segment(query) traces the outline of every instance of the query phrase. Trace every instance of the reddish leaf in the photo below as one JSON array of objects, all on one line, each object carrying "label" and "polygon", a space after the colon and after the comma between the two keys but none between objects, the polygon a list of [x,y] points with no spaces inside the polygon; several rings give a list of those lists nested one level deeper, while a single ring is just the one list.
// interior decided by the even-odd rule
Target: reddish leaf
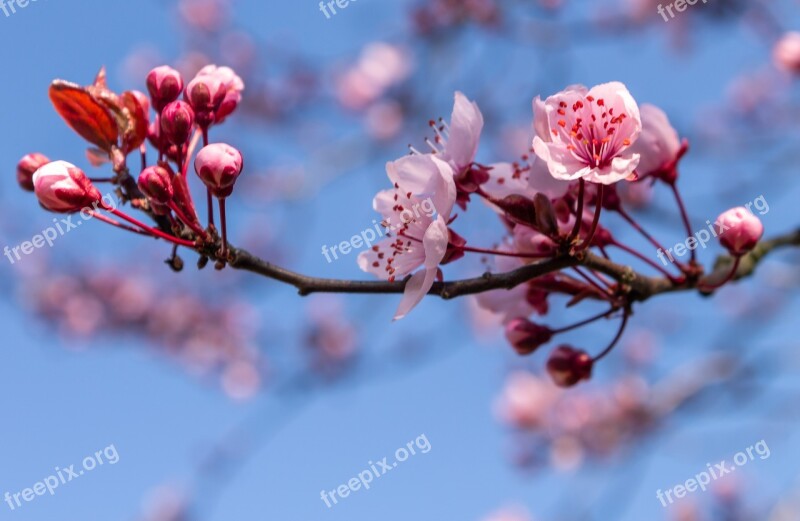
[{"label": "reddish leaf", "polygon": [[108,152],[116,145],[118,138],[118,127],[117,122],[107,108],[93,97],[86,88],[61,80],[55,80],[51,85],[49,91],[50,98],[56,110],[72,129],[89,142]]},{"label": "reddish leaf", "polygon": [[142,107],[135,95],[131,91],[126,91],[120,97],[122,105],[127,111],[127,118],[126,127],[123,131],[123,153],[126,154],[136,149],[143,143],[147,136],[149,122],[147,113],[145,107]]}]

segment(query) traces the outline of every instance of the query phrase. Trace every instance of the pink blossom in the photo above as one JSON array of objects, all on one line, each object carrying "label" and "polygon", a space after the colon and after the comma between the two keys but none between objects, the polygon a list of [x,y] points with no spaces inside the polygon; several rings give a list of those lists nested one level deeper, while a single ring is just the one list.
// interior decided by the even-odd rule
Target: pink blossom
[{"label": "pink blossom", "polygon": [[520,355],[527,355],[532,353],[541,346],[550,341],[553,335],[553,331],[548,327],[539,325],[524,318],[515,318],[506,324],[505,334],[508,341]]},{"label": "pink blossom", "polygon": [[786,32],[775,45],[773,49],[773,61],[778,68],[787,72],[796,73],[800,73],[800,32]]},{"label": "pink blossom", "polygon": [[166,168],[156,165],[144,169],[139,176],[138,181],[138,185],[140,189],[151,202],[161,205],[167,205],[172,201],[174,193],[173,185],[171,181],[170,173]]},{"label": "pink blossom", "polygon": [[225,98],[227,93],[227,88],[220,78],[214,75],[201,75],[196,77],[186,86],[184,97],[194,110],[198,124],[204,129],[214,121],[216,111],[219,109]]},{"label": "pink blossom", "polygon": [[188,141],[194,125],[194,111],[188,103],[179,100],[170,103],[163,109],[160,121],[162,134],[170,143],[178,146],[182,145]]},{"label": "pink blossom", "polygon": [[34,191],[33,176],[36,171],[42,166],[48,163],[49,159],[41,153],[32,153],[26,155],[21,158],[17,165],[17,180],[20,186],[27,191]]},{"label": "pink blossom", "polygon": [[550,175],[547,164],[536,156],[529,156],[527,164],[511,163],[501,163],[493,164],[488,172],[489,180],[481,186],[483,191],[495,199],[501,200],[510,195],[521,195],[531,199],[539,192],[553,200],[563,197],[570,186],[570,182],[557,179]]},{"label": "pink blossom", "polygon": [[624,85],[616,81],[596,86],[589,90],[582,86],[572,86],[542,102],[539,98],[534,100],[535,126],[537,134],[533,142],[534,153],[545,162],[552,176],[562,180],[575,180],[581,178],[591,182],[612,184],[630,176],[638,166],[640,156],[629,149],[638,138],[642,127],[638,106]]},{"label": "pink blossom", "polygon": [[65,161],[53,161],[42,166],[34,174],[32,179],[36,196],[43,207],[48,210],[60,213],[71,213],[79,211],[94,204],[100,204],[101,194],[86,176],[82,170],[74,165]]},{"label": "pink blossom", "polygon": [[202,78],[208,76],[212,76],[219,80],[224,86],[226,90],[226,94],[222,101],[216,109],[214,122],[218,124],[224,121],[238,106],[242,98],[242,93],[245,87],[243,81],[230,67],[211,65],[207,65],[200,70],[196,75],[196,79]]},{"label": "pink blossom", "polygon": [[590,379],[594,363],[592,359],[585,351],[576,349],[567,345],[563,345],[556,348],[551,354],[547,364],[547,370],[554,382],[561,387],[572,387],[581,381]]},{"label": "pink blossom", "polygon": [[243,159],[241,154],[236,148],[224,143],[215,143],[204,147],[197,155],[195,159],[195,170],[198,176],[216,197],[226,198],[231,194],[234,185],[243,168]]},{"label": "pink blossom", "polygon": [[[475,297],[479,307],[498,315],[504,324],[518,317],[530,316],[536,309],[528,298],[529,285],[525,284],[520,284],[511,289],[498,289],[480,293]],[[525,262],[520,257],[504,256],[495,256],[494,262],[496,271],[500,273],[508,272],[523,266]],[[516,251],[510,244],[505,243],[496,249],[503,252]]]},{"label": "pink blossom", "polygon": [[456,92],[450,123],[444,126],[444,131],[434,126],[437,132],[436,141],[436,149],[442,159],[449,162],[458,177],[470,168],[475,158],[484,122],[483,117],[476,103],[471,101],[461,92]]},{"label": "pink blossom", "polygon": [[736,207],[721,214],[716,221],[716,225],[719,231],[719,238],[722,245],[734,256],[740,256],[748,252],[754,248],[762,236],[764,231],[763,225],[758,217],[743,207]]},{"label": "pink blossom", "polygon": [[546,423],[547,417],[562,391],[544,379],[526,371],[514,371],[508,375],[501,395],[494,406],[495,413],[505,422],[516,428],[529,429],[541,426]]},{"label": "pink blossom", "polygon": [[421,266],[425,269],[415,272],[406,283],[404,294],[395,315],[395,320],[402,318],[419,303],[434,283],[440,262],[444,259],[449,241],[449,231],[447,226],[455,200],[456,192],[452,168],[446,163],[431,155],[411,155],[387,164],[387,174],[394,185],[393,189],[382,191],[374,198],[373,208],[384,216],[383,224],[387,229],[387,238],[358,255],[358,263],[360,268],[381,278],[392,281],[410,274]]},{"label": "pink blossom", "polygon": [[641,155],[637,170],[639,178],[651,175],[657,175],[668,169],[673,167],[681,154],[682,146],[677,131],[672,127],[666,114],[659,108],[650,104],[643,104],[640,109],[642,125],[642,131],[640,137],[630,148],[631,152]]},{"label": "pink blossom", "polygon": [[154,68],[148,73],[146,83],[152,100],[154,109],[159,112],[168,104],[178,99],[184,86],[183,80],[179,72],[168,66],[165,65]]}]

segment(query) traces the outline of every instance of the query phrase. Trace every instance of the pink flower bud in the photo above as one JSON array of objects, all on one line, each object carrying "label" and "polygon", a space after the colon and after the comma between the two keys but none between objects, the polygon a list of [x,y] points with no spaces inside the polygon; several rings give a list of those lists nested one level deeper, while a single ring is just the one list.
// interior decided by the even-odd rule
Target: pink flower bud
[{"label": "pink flower bud", "polygon": [[777,42],[773,49],[773,61],[778,68],[787,72],[798,74],[800,71],[800,33],[796,32],[788,32]]},{"label": "pink flower bud", "polygon": [[667,182],[674,182],[675,173],[673,172],[682,153],[682,145],[678,133],[672,126],[665,112],[654,105],[644,104],[639,108],[642,121],[642,132],[639,138],[631,147],[631,151],[640,155],[640,160],[636,170],[639,179],[652,175],[660,177],[666,176]]},{"label": "pink flower bud", "polygon": [[171,143],[180,146],[187,142],[190,137],[194,123],[194,112],[188,103],[179,100],[168,104],[163,110],[161,116],[161,129],[164,137]]},{"label": "pink flower bud", "polygon": [[243,159],[241,153],[232,146],[222,143],[215,143],[204,147],[197,155],[195,162],[195,169],[197,174],[203,182],[217,198],[225,198],[231,194],[236,180],[243,168]]},{"label": "pink flower bud", "polygon": [[129,91],[133,98],[138,102],[147,117],[149,122],[150,106],[150,102],[147,96],[142,92],[137,90]]},{"label": "pink flower bud", "polygon": [[716,226],[721,244],[734,256],[740,256],[752,250],[756,245],[762,236],[764,231],[763,225],[758,217],[743,207],[736,207],[721,214],[716,221]]},{"label": "pink flower bud", "polygon": [[152,166],[143,170],[140,175],[138,181],[138,185],[141,191],[146,195],[148,199],[161,205],[167,205],[172,201],[174,193],[170,172],[165,168],[161,166]]},{"label": "pink flower bud", "polygon": [[182,90],[184,85],[183,80],[179,72],[168,66],[164,65],[151,70],[147,77],[147,87],[151,97],[154,109],[159,112],[170,103],[178,99]]},{"label": "pink flower bud", "polygon": [[33,192],[34,190],[33,175],[42,166],[50,162],[48,158],[42,154],[38,153],[32,153],[24,156],[17,164],[17,180],[22,189]]},{"label": "pink flower bud", "polygon": [[226,94],[221,104],[216,110],[214,121],[216,123],[220,123],[236,109],[241,100],[241,94],[244,89],[244,84],[241,78],[229,67],[218,67],[215,65],[209,65],[204,67],[198,72],[197,77],[213,76],[220,80],[222,84],[226,87]]},{"label": "pink flower bud", "polygon": [[567,345],[562,345],[555,349],[551,354],[547,364],[547,371],[555,383],[561,387],[572,387],[581,381],[590,379],[594,362],[590,356],[584,351],[575,349]]},{"label": "pink flower bud", "polygon": [[187,85],[184,97],[194,110],[198,124],[202,127],[206,127],[215,121],[215,113],[220,107],[226,97],[227,89],[226,85],[218,77],[211,75],[204,75],[202,76],[197,76]]},{"label": "pink flower bud", "polygon": [[506,324],[505,332],[506,338],[519,355],[528,355],[534,352],[536,349],[550,341],[553,335],[553,331],[548,327],[539,325],[524,318],[515,318]]},{"label": "pink flower bud", "polygon": [[41,205],[47,210],[60,213],[70,213],[77,212],[87,207],[101,204],[101,194],[86,176],[81,169],[65,161],[54,161],[46,164],[39,168],[33,175],[33,182],[36,195]]}]

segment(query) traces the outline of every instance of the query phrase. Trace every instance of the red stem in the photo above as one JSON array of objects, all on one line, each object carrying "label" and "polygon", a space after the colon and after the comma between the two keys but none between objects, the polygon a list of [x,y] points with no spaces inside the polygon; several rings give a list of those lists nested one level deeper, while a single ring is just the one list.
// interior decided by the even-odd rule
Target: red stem
[{"label": "red stem", "polygon": [[[214,225],[213,203],[211,190],[207,186],[207,200],[208,222],[208,226],[210,227]],[[209,141],[208,132],[208,126],[202,127],[202,131],[203,147],[208,146]]]},{"label": "red stem", "polygon": [[552,331],[553,334],[558,334],[570,331],[578,328],[601,319],[608,316],[618,309],[613,307],[612,308],[595,316],[589,318],[569,326],[564,327],[553,330]]},{"label": "red stem", "polygon": [[[681,196],[677,188],[677,184],[673,182],[671,185],[672,190],[679,208],[684,225],[686,229],[687,237],[692,237],[693,233],[686,209]],[[691,251],[691,263],[694,264],[696,263],[696,249],[692,248]]]},{"label": "red stem", "polygon": [[672,283],[677,284],[681,282],[676,278],[660,266],[650,259],[646,257],[639,252],[613,239],[611,244],[634,256],[656,269],[667,277]]},{"label": "red stem", "polygon": [[607,355],[616,345],[621,338],[627,324],[630,310],[626,309],[624,314],[618,331],[616,335],[609,345],[599,354],[592,359],[595,363]]},{"label": "red stem", "polygon": [[466,252],[486,254],[522,258],[549,258],[553,257],[553,253],[547,253],[537,254],[531,253],[509,252],[474,247],[464,246],[461,249]]},{"label": "red stem", "polygon": [[135,228],[125,225],[93,210],[89,210],[88,212],[92,217],[101,221],[112,225],[131,232],[152,237],[148,232]]},{"label": "red stem", "polygon": [[578,204],[576,214],[576,221],[571,232],[569,236],[568,242],[570,243],[576,239],[579,235],[580,229],[582,222],[584,203],[585,189],[585,182],[583,178],[579,178],[579,187]]},{"label": "red stem", "polygon": [[201,237],[205,239],[207,238],[207,233],[195,222],[187,218],[176,204],[172,201],[168,202],[168,207],[177,215],[178,219],[184,223],[188,226],[197,234]]},{"label": "red stem", "polygon": [[740,264],[741,257],[737,256],[734,261],[733,265],[730,272],[728,274],[723,280],[718,283],[711,285],[706,285],[704,284],[698,285],[698,290],[706,292],[714,290],[719,288],[732,280],[737,272]]},{"label": "red stem", "polygon": [[[583,244],[583,248],[587,249],[591,247],[591,243],[597,229],[602,209],[602,204],[604,188],[604,184],[599,184],[598,188],[596,206],[591,228],[587,238]],[[582,215],[579,215],[576,223],[580,223],[582,220]]]},{"label": "red stem", "polygon": [[600,286],[599,284],[586,274],[577,266],[572,267],[575,272],[576,272],[585,280],[604,295],[609,297],[610,295],[607,289]]},{"label": "red stem", "polygon": [[222,232],[222,239],[223,243],[222,258],[224,262],[227,258],[227,228],[226,217],[225,198],[218,198],[220,209],[220,217]]},{"label": "red stem", "polygon": [[190,248],[194,248],[195,246],[194,242],[185,240],[166,234],[160,230],[151,227],[133,218],[114,208],[106,207],[103,209],[123,219],[148,232],[152,235],[161,238],[170,242]]}]

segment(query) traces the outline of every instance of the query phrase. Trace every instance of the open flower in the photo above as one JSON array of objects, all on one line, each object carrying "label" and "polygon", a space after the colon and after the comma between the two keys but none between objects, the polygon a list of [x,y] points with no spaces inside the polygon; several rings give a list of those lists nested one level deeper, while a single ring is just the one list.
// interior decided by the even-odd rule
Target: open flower
[{"label": "open flower", "polygon": [[440,158],[448,162],[453,167],[456,176],[461,175],[470,168],[475,158],[484,122],[483,117],[476,103],[471,101],[462,92],[456,92],[450,123],[444,126],[444,131],[434,126],[436,130],[436,143],[441,146],[438,153]]},{"label": "open flower", "polygon": [[557,179],[572,180],[582,178],[587,181],[605,184],[612,184],[630,176],[638,166],[640,155],[632,152],[631,147],[638,138],[642,127],[638,106],[624,85],[617,81],[596,86],[589,90],[582,86],[572,86],[542,102],[539,98],[534,99],[535,126],[537,135],[532,142],[535,154],[547,164],[550,174]]},{"label": "open flower", "polygon": [[440,264],[445,256],[449,242],[449,231],[447,226],[455,200],[456,192],[452,169],[448,164],[432,155],[411,155],[387,164],[387,173],[394,185],[393,189],[382,191],[374,199],[373,206],[384,218],[382,225],[387,228],[386,238],[358,256],[359,268],[383,279],[392,281],[406,276],[422,266],[406,283],[403,297],[395,314],[395,319],[402,318],[419,303],[434,283]]}]

